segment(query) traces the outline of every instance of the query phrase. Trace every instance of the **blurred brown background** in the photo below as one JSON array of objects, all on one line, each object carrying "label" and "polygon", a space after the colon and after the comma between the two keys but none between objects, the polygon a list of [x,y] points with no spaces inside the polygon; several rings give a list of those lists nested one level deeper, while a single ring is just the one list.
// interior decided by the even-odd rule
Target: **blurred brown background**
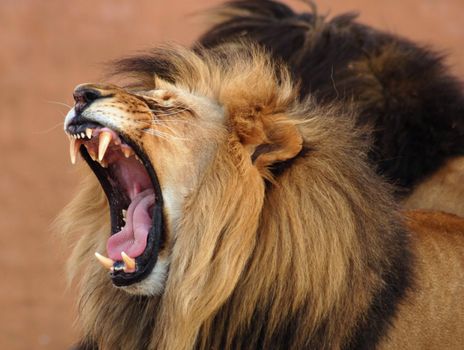
[{"label": "blurred brown background", "polygon": [[[221,2],[217,0],[186,1],[174,0],[92,0],[71,1],[59,0],[0,0],[0,7],[0,146],[1,152],[0,191],[0,264],[2,271],[0,282],[0,349],[65,349],[77,339],[78,333],[73,327],[75,312],[73,291],[65,288],[64,262],[67,252],[49,229],[52,219],[77,190],[78,173],[70,164],[68,154],[68,142],[62,131],[62,120],[72,102],[72,90],[77,83],[100,80],[104,62],[165,41],[173,41],[189,45],[199,34],[208,19],[191,16]],[[455,74],[464,77],[464,0],[397,0],[383,1],[361,0],[318,0],[320,11],[333,15],[352,10],[359,11],[362,22],[432,45],[448,54],[448,62]],[[285,1],[299,9],[306,8],[301,2]]]}]

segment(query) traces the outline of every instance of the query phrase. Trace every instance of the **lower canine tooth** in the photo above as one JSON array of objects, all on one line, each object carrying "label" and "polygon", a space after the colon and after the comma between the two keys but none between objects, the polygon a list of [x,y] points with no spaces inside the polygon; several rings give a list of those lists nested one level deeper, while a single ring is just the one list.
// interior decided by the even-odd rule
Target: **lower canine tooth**
[{"label": "lower canine tooth", "polygon": [[125,264],[124,271],[127,272],[133,272],[135,269],[136,264],[134,259],[128,256],[125,252],[121,252],[121,255],[123,260]]},{"label": "lower canine tooth", "polygon": [[114,262],[113,260],[102,255],[97,252],[95,252],[95,256],[102,265],[106,268],[111,270],[113,268]]}]

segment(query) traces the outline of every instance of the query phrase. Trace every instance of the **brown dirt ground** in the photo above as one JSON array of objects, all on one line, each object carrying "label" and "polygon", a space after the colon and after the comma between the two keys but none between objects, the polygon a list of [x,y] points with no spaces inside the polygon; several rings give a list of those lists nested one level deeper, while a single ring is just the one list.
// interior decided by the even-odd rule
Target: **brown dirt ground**
[{"label": "brown dirt ground", "polygon": [[[65,349],[77,339],[78,333],[73,326],[75,315],[73,290],[66,289],[63,263],[67,252],[59,243],[59,239],[50,232],[49,226],[56,214],[66,203],[77,189],[78,175],[69,162],[67,141],[62,131],[62,120],[68,109],[64,104],[72,104],[71,92],[77,83],[99,80],[103,62],[167,40],[188,44],[200,33],[202,20],[188,16],[220,2],[212,0],[185,2],[178,0],[157,0],[122,1],[100,0],[62,1],[4,0],[0,4],[0,21],[3,29],[0,33],[0,146],[2,152],[0,178],[0,222],[4,225],[0,235],[0,266],[4,266],[0,289],[0,349]],[[464,2],[460,0],[393,0],[389,1],[353,0],[320,1],[319,8],[332,14],[353,10],[361,11],[361,21],[432,45],[449,53],[448,61],[455,73],[464,75]],[[304,8],[300,2],[295,7]]]}]

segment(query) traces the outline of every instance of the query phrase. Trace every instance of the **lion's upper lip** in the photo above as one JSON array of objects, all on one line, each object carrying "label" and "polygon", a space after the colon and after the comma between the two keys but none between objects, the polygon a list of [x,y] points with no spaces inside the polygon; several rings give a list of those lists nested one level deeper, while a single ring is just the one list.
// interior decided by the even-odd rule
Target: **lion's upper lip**
[{"label": "lion's upper lip", "polygon": [[[97,176],[107,196],[110,207],[112,228],[111,235],[107,243],[108,259],[97,253],[97,258],[108,268],[112,271],[113,281],[118,280],[117,285],[128,285],[143,278],[151,269],[156,261],[161,229],[161,218],[161,193],[154,170],[140,150],[133,150],[136,146],[110,128],[92,122],[69,125],[66,130],[70,138],[70,150],[71,160],[74,164],[79,150]],[[149,239],[151,231],[157,231],[156,238]]]}]

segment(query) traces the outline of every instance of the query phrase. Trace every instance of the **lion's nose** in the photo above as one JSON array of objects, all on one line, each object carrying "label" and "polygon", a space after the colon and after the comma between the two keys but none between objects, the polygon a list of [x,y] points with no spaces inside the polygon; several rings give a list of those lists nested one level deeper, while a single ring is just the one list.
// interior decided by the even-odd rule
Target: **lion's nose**
[{"label": "lion's nose", "polygon": [[88,84],[83,84],[76,87],[73,93],[74,101],[75,99],[75,113],[78,114],[82,113],[82,111],[94,101],[102,97],[101,91],[96,87],[92,85]]}]

